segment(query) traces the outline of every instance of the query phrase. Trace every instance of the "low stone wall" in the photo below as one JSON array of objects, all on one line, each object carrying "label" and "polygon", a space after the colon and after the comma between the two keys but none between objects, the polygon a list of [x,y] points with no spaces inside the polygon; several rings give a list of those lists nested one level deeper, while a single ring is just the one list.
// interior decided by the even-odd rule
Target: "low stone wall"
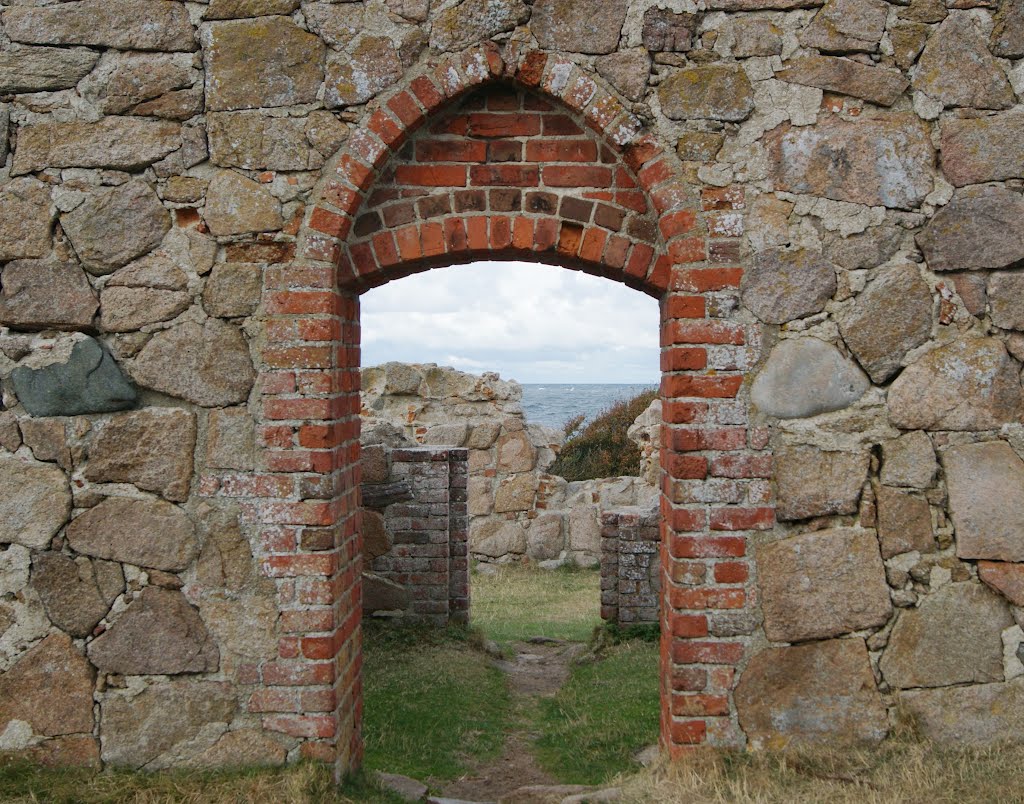
[{"label": "low stone wall", "polygon": [[660,579],[660,524],[657,509],[622,508],[603,512],[601,519],[602,528],[601,577],[601,615],[604,620],[621,625],[655,624],[659,622],[661,584]]}]

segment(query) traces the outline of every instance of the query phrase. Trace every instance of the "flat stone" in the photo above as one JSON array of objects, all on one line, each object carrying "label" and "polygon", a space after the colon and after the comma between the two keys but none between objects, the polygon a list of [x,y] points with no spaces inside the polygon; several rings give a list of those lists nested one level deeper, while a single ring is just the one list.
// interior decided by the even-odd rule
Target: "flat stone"
[{"label": "flat stone", "polygon": [[913,66],[928,40],[931,30],[929,26],[922,23],[912,22],[902,22],[894,25],[889,31],[889,37],[893,50],[893,57],[896,64],[900,69],[907,70]]},{"label": "flat stone", "polygon": [[542,49],[592,54],[606,54],[616,51],[626,15],[628,0],[536,0],[530,21],[531,29]]},{"label": "flat stone", "polygon": [[733,21],[732,30],[733,41],[732,52],[735,57],[741,58],[774,56],[781,55],[783,51],[783,30],[770,20],[752,17],[750,18],[738,18]]},{"label": "flat stone", "polygon": [[98,303],[86,275],[76,263],[51,259],[42,260],[21,260],[8,263],[2,270],[2,290],[0,294],[0,323],[13,329],[30,331],[53,328],[68,330],[91,330]]},{"label": "flat stone", "polygon": [[197,579],[205,586],[237,592],[252,587],[258,573],[248,541],[241,530],[237,508],[233,506],[215,507],[204,503],[196,513],[198,523],[203,534],[202,549],[197,565]]},{"label": "flat stone", "polygon": [[808,446],[781,447],[775,454],[775,472],[778,489],[777,517],[783,520],[796,520],[819,516],[856,513],[863,483],[867,476],[869,457],[867,453],[831,452]]},{"label": "flat stone", "polygon": [[255,466],[256,457],[255,420],[245,407],[216,409],[210,411],[208,422],[206,464],[207,468],[232,469],[243,471],[251,471]]},{"label": "flat stone", "polygon": [[[212,23],[203,27],[201,34],[205,65],[207,111],[215,111],[286,106],[314,102],[324,78],[323,62],[326,48],[321,38],[301,29],[289,17],[273,16],[256,19]],[[257,50],[261,56],[257,60],[252,57]]]},{"label": "flat stone", "polygon": [[207,192],[204,218],[212,234],[217,236],[281,230],[284,223],[280,203],[268,190],[256,182],[232,171],[221,171],[216,174],[210,183]]},{"label": "flat stone", "polygon": [[663,52],[676,53],[687,52],[692,49],[699,21],[696,14],[685,12],[676,12],[670,9],[652,7],[645,10],[641,32],[642,45],[650,52]]},{"label": "flat stone", "polygon": [[638,101],[645,95],[651,67],[651,58],[644,48],[637,48],[608,54],[595,59],[595,66],[599,74],[629,100]]},{"label": "flat stone", "polygon": [[842,639],[789,647],[765,649],[753,656],[741,677],[735,692],[735,701],[741,727],[748,738],[756,744],[771,748],[780,748],[791,742],[825,742],[829,744],[876,743],[884,739],[888,730],[886,709],[877,690],[866,647],[863,639]]},{"label": "flat stone", "polygon": [[799,535],[760,545],[757,550],[758,582],[762,597],[765,633],[771,641],[794,642],[832,637],[885,624],[892,612],[885,572],[874,531],[838,528]]},{"label": "flat stone", "polygon": [[486,520],[482,522],[473,522],[471,526],[470,543],[470,552],[493,558],[498,558],[510,554],[522,554],[526,552],[527,546],[527,541],[525,533],[522,527],[514,521],[494,520]]},{"label": "flat stone", "polygon": [[1008,0],[1000,5],[1000,9],[996,17],[996,23],[990,39],[991,52],[997,57],[1015,59],[1024,57],[1024,4],[1019,0]]},{"label": "flat stone", "polygon": [[1024,562],[1024,462],[1005,441],[993,441],[947,448],[942,456],[948,488],[950,515],[956,530],[956,553],[962,558]]},{"label": "flat stone", "polygon": [[932,486],[938,468],[932,443],[927,434],[921,431],[914,431],[881,443],[882,455],[881,480],[883,484],[890,486],[926,489]]},{"label": "flat stone", "polygon": [[855,363],[844,356],[832,345],[811,336],[783,340],[773,348],[767,361],[755,377],[751,389],[751,401],[762,414],[785,419],[804,418],[847,408],[861,398],[871,385],[868,378]]},{"label": "flat stone", "polygon": [[217,319],[209,319],[202,325],[192,322],[185,322],[156,334],[133,361],[129,371],[138,384],[207,407],[222,407],[246,402],[256,376],[247,344],[240,328]]},{"label": "flat stone", "polygon": [[430,34],[430,47],[440,51],[456,52],[491,38],[497,34],[512,30],[530,18],[530,10],[521,0],[467,0],[462,3],[439,11],[433,21]]},{"label": "flat stone", "polygon": [[6,35],[15,41],[32,44],[63,45],[86,45],[127,50],[192,51],[196,49],[195,37],[187,9],[183,3],[166,0],[81,0],[62,3],[58,6],[14,6],[6,9],[3,19]]},{"label": "flat stone", "polygon": [[251,594],[238,597],[217,596],[204,598],[201,604],[201,612],[203,620],[215,638],[222,651],[246,661],[258,662],[277,658],[278,638],[276,630],[279,613],[275,596],[272,592],[268,595]]},{"label": "flat stone", "polygon": [[1004,329],[1024,330],[1024,273],[995,272],[990,276],[988,284],[988,296],[991,307],[991,316],[993,324]]},{"label": "flat stone", "polygon": [[105,287],[150,288],[164,290],[186,290],[188,286],[188,276],[175,262],[169,254],[161,249],[120,269],[107,280]]},{"label": "flat stone", "polygon": [[0,454],[0,544],[16,543],[35,550],[45,549],[52,538],[68,519],[71,511],[71,495],[66,474],[55,466],[22,457]]},{"label": "flat stone", "polygon": [[103,425],[95,436],[89,450],[89,458],[84,477],[93,482],[129,482],[144,490],[156,492],[174,502],[188,499],[196,437],[195,414],[183,410],[167,408],[148,408],[141,411],[116,415]]},{"label": "flat stone", "polygon": [[29,724],[33,734],[48,737],[80,733],[92,735],[93,729],[93,690],[95,674],[92,668],[67,635],[56,633],[48,636],[24,654],[15,665],[0,677],[0,734],[8,729],[13,721],[22,721]]},{"label": "flat stone", "polygon": [[373,613],[381,611],[405,611],[411,603],[411,594],[404,586],[375,573],[365,572],[362,575],[363,599],[363,611],[367,613]]},{"label": "flat stone", "polygon": [[72,88],[93,69],[99,58],[99,54],[86,48],[31,47],[17,44],[10,44],[0,50],[0,93],[5,94],[31,93]]},{"label": "flat stone", "polygon": [[238,112],[215,112],[208,115],[208,132],[212,163],[224,167],[235,167],[252,170],[300,171],[318,167],[322,160],[319,154],[313,154],[305,133],[306,121],[302,118],[276,118],[259,111],[242,111]]},{"label": "flat stone", "polygon": [[1024,564],[998,562],[982,560],[978,562],[978,570],[979,578],[992,589],[998,592],[1013,605],[1019,607],[1024,607]]},{"label": "flat stone", "polygon": [[229,683],[179,679],[154,682],[137,695],[110,691],[101,700],[100,731],[102,735],[102,756],[104,763],[115,767],[142,768],[166,753],[173,753],[176,747],[197,737],[206,726],[231,723],[237,708],[236,694]]},{"label": "flat stone", "polygon": [[859,204],[906,209],[916,209],[933,188],[935,155],[928,128],[914,115],[899,113],[865,117],[853,122],[846,121],[837,116],[824,116],[816,125],[795,127],[787,123],[767,133],[764,138],[775,190],[817,196]]},{"label": "flat stone", "polygon": [[753,88],[744,70],[737,65],[712,64],[685,68],[665,79],[657,88],[663,113],[672,120],[709,119],[731,122],[740,122],[748,118],[754,108]]},{"label": "flat stone", "polygon": [[390,38],[366,36],[362,38],[352,54],[340,54],[329,59],[327,63],[325,101],[328,107],[340,107],[365,103],[379,93],[399,80],[403,74],[403,67],[397,51]]},{"label": "flat stone", "polygon": [[805,48],[817,49],[825,53],[876,52],[885,28],[889,7],[883,0],[828,0],[798,39]]},{"label": "flat stone", "polygon": [[582,505],[573,507],[570,511],[567,524],[568,528],[568,546],[570,550],[588,552],[595,555],[599,555],[601,548],[601,529],[599,509],[595,506]]},{"label": "flat stone", "polygon": [[299,0],[211,0],[204,18],[208,20],[217,20],[282,15],[289,15],[298,8],[300,4]]},{"label": "flat stone", "polygon": [[904,491],[883,486],[877,490],[876,501],[878,516],[878,533],[882,559],[888,559],[896,555],[913,551],[927,553],[936,551],[936,544],[933,534],[930,507],[927,500],[912,495]]},{"label": "flat stone", "polygon": [[713,132],[684,132],[677,142],[677,152],[680,159],[687,161],[709,162],[714,160],[724,144],[724,135]]},{"label": "flat stone", "polygon": [[1024,262],[1024,233],[1017,224],[1024,214],[1024,196],[999,186],[977,186],[957,190],[951,202],[940,210],[916,238],[931,271],[953,271],[1012,268]]},{"label": "flat stone", "polygon": [[964,107],[980,109],[1004,109],[1014,105],[1014,92],[1005,73],[989,50],[987,43],[971,18],[964,15],[950,15],[931,36],[918,61],[918,68],[913,80],[913,87],[947,107]]},{"label": "flat stone", "polygon": [[19,422],[25,445],[30,448],[34,457],[38,460],[56,463],[66,471],[70,471],[72,467],[72,460],[66,432],[66,419],[60,418],[26,418]]},{"label": "flat stone", "polygon": [[917,265],[907,264],[883,268],[838,318],[841,333],[847,345],[875,384],[882,384],[899,371],[904,358],[909,351],[925,343],[931,335],[933,298],[930,286],[921,276]]},{"label": "flat stone", "polygon": [[198,545],[193,524],[180,508],[164,501],[110,497],[73,520],[67,528],[67,540],[76,552],[91,556],[130,564],[141,567],[174,572],[186,569],[198,553]]},{"label": "flat stone", "polygon": [[0,209],[4,210],[0,218],[0,262],[15,259],[44,257],[50,252],[54,215],[51,210],[50,187],[33,178],[18,178],[0,187]]},{"label": "flat stone", "polygon": [[171,122],[117,116],[104,118],[97,122],[44,123],[19,127],[18,145],[12,169],[12,176],[35,172],[50,168],[82,167],[87,168],[106,168],[130,171],[140,170],[158,161],[182,147],[181,125]]},{"label": "flat stone", "polygon": [[1017,366],[1007,353],[1003,344],[998,339],[965,337],[927,353],[905,369],[889,388],[887,404],[891,423],[898,428],[908,430],[953,430],[974,431],[998,428],[1004,424],[1020,420],[1024,406]]},{"label": "flat stone", "polygon": [[529,434],[525,431],[513,431],[499,437],[496,444],[497,468],[499,472],[510,473],[528,472],[534,469],[537,457],[537,451],[530,439]]},{"label": "flat stone", "polygon": [[495,513],[503,513],[517,511],[528,511],[533,509],[537,486],[537,477],[531,473],[523,473],[521,474],[513,475],[500,482],[495,493],[494,508]]},{"label": "flat stone", "polygon": [[1017,136],[1024,127],[1024,110],[1017,109],[989,116],[963,119],[951,118],[943,121],[941,131],[942,170],[948,181],[957,186],[1024,177],[1024,138]]},{"label": "flat stone", "polygon": [[107,274],[156,248],[171,228],[170,216],[151,187],[141,180],[132,180],[121,186],[98,189],[73,211],[61,216],[61,223],[84,267],[95,275]]},{"label": "flat stone", "polygon": [[104,330],[110,332],[130,332],[138,330],[147,325],[173,319],[191,305],[192,298],[187,292],[173,291],[149,288],[105,287],[101,294],[101,325]]},{"label": "flat stone", "polygon": [[41,598],[48,617],[59,628],[77,639],[91,635],[96,625],[107,615],[113,602],[125,590],[124,577],[119,564],[106,561],[93,561],[84,557],[73,559],[58,552],[43,552],[33,556],[31,582]]},{"label": "flat stone", "polygon": [[463,423],[448,423],[431,425],[424,434],[422,443],[426,445],[436,445],[458,447],[463,447],[468,434],[468,424]]},{"label": "flat stone", "polygon": [[562,516],[554,514],[544,514],[531,521],[527,534],[527,555],[534,560],[553,560],[558,558],[565,545],[562,533]]},{"label": "flat stone", "polygon": [[366,561],[371,562],[377,558],[388,553],[392,546],[392,539],[387,530],[384,516],[378,512],[367,509],[361,511],[362,523],[363,553]]},{"label": "flat stone", "polygon": [[420,802],[426,797],[428,790],[427,786],[416,780],[403,775],[378,771],[374,773],[373,778],[379,785],[402,800],[410,802]]},{"label": "flat stone", "polygon": [[972,315],[981,316],[988,310],[988,297],[987,282],[988,276],[983,272],[968,272],[949,273],[952,280],[957,294],[963,303],[966,310]]},{"label": "flat stone", "polygon": [[773,249],[756,254],[750,266],[741,279],[741,300],[760,319],[766,323],[780,324],[821,311],[837,290],[836,268],[818,252],[802,249],[791,251]]},{"label": "flat stone", "polygon": [[365,27],[365,14],[362,4],[347,3],[340,4],[329,2],[306,2],[303,6],[303,12],[310,30],[322,38],[329,46],[343,50]]},{"label": "flat stone", "polygon": [[137,396],[134,388],[124,375],[111,354],[94,338],[86,338],[74,344],[66,361],[55,363],[38,369],[22,366],[13,369],[11,380],[15,393],[30,415],[39,417],[56,416],[68,416],[124,410],[135,405]]},{"label": "flat stone", "polygon": [[196,757],[185,764],[189,767],[214,770],[228,768],[272,767],[283,765],[287,757],[287,750],[280,740],[270,734],[259,729],[249,728],[226,732],[212,746]]},{"label": "flat stone", "polygon": [[[193,55],[187,54],[111,53],[104,55],[96,69],[82,85],[81,90],[85,97],[94,101],[104,114],[135,114],[186,119],[202,111],[202,89],[199,72],[193,67]],[[185,101],[185,96],[192,96],[191,104]]]},{"label": "flat stone", "polygon": [[129,675],[196,673],[217,671],[219,663],[219,650],[198,613],[180,592],[150,586],[143,589],[106,631],[89,644],[87,650],[90,661],[102,672]]},{"label": "flat stone", "polygon": [[984,745],[1010,742],[1019,743],[1024,732],[1024,677],[1009,682],[969,686],[902,691],[898,697],[900,706],[914,722],[924,737],[938,745]]},{"label": "flat stone", "polygon": [[901,610],[879,665],[886,682],[897,689],[946,686],[963,683],[984,683],[1003,680],[1003,651],[1001,631],[1014,624],[1004,600],[983,585],[968,582],[949,584],[922,598],[919,607]]},{"label": "flat stone", "polygon": [[900,98],[910,85],[910,81],[899,70],[883,67],[871,67],[849,59],[831,56],[812,56],[801,57],[785,62],[784,69],[776,73],[776,78],[780,80],[864,99],[881,106],[891,106]]}]

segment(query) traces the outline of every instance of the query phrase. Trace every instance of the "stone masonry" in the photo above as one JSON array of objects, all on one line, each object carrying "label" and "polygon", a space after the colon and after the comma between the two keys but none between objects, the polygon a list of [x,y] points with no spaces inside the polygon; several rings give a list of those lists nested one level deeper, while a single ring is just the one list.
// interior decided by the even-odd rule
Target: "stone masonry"
[{"label": "stone masonry", "polygon": [[324,759],[343,774],[361,764],[362,515],[359,293],[415,272],[483,257],[534,260],[615,280],[660,299],[662,430],[659,512],[663,648],[662,745],[674,756],[696,745],[779,745],[791,740],[878,741],[904,713],[936,741],[984,742],[1021,735],[1024,622],[1024,292],[1024,16],[1020,0],[204,0],[0,0],[0,746],[46,762],[147,768]]}]

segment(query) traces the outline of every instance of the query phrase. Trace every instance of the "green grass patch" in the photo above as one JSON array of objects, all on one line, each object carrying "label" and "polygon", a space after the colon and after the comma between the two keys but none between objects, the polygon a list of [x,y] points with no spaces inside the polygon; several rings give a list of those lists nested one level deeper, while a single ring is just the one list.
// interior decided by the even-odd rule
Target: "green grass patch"
[{"label": "green grass patch", "polygon": [[602,784],[618,774],[636,768],[633,757],[639,750],[657,741],[659,728],[659,649],[656,642],[634,641],[614,646],[598,661],[577,665],[556,697],[539,701],[537,729],[541,734],[536,743],[538,760],[543,767],[563,782],[578,784]]},{"label": "green grass patch", "polygon": [[496,573],[489,575],[474,573],[471,579],[471,623],[489,638],[500,644],[541,636],[572,641],[587,641],[600,623],[600,573],[596,570],[586,570],[568,566],[552,571],[510,564],[501,566]]},{"label": "green grass patch", "polygon": [[428,782],[443,782],[460,776],[473,764],[498,756],[502,747],[511,703],[504,673],[492,666],[489,658],[470,644],[468,633],[456,630],[440,632],[367,626],[364,638],[364,732],[366,768],[407,775]]}]

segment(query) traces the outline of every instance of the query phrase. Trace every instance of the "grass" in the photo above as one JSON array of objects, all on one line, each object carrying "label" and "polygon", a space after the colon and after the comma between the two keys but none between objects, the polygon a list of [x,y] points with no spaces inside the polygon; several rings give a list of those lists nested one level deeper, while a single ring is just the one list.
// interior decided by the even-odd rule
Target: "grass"
[{"label": "grass", "polygon": [[568,565],[552,572],[512,564],[501,566],[494,575],[473,574],[471,581],[471,622],[489,638],[500,644],[528,639],[532,635],[574,641],[587,641],[600,623],[600,577],[598,571],[579,569]]},{"label": "grass", "polygon": [[503,726],[509,715],[511,701],[503,673],[491,665],[489,658],[470,643],[467,632],[456,629],[440,632],[421,629],[392,629],[368,626],[364,639],[364,708],[365,768],[409,775],[427,783],[448,781],[464,773],[471,764],[497,756],[504,742]]},{"label": "grass", "polygon": [[658,741],[659,719],[659,650],[657,642],[635,640],[611,647],[599,660],[575,666],[569,678],[555,697],[539,701],[536,729],[540,735],[536,743],[540,765],[563,782],[577,784],[601,784],[610,780],[617,774],[635,767],[635,753]]}]

